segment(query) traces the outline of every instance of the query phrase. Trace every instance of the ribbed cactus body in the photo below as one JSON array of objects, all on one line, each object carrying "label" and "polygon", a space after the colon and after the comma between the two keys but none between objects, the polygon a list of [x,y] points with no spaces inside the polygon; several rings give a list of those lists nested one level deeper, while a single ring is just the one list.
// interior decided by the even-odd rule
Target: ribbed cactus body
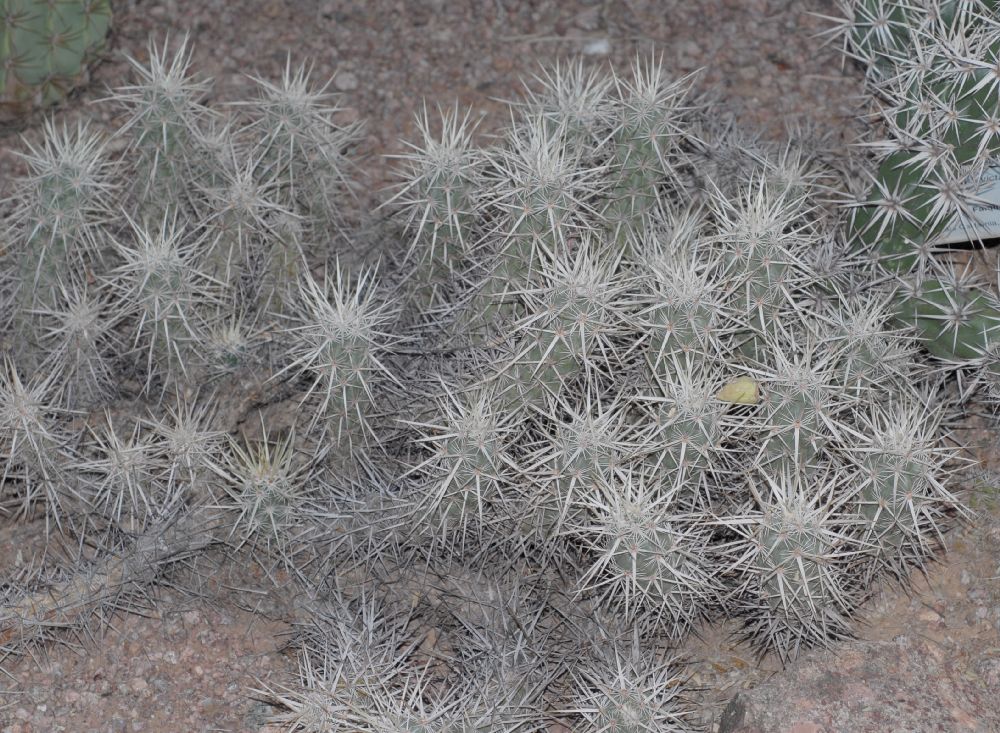
[{"label": "ribbed cactus body", "polygon": [[619,470],[597,483],[586,495],[586,504],[594,519],[577,531],[592,537],[596,558],[584,577],[585,581],[616,605],[630,618],[639,613],[653,617],[671,637],[681,637],[717,602],[720,588],[712,577],[713,559],[709,550],[710,538],[704,515],[681,513],[672,500],[676,489],[630,471]]},{"label": "ribbed cactus body", "polygon": [[940,359],[959,362],[974,362],[982,357],[988,344],[993,342],[1000,334],[1000,302],[994,293],[969,286],[959,280],[928,279],[914,281],[903,288],[895,303],[897,316],[902,322],[913,327],[920,336],[925,348]]},{"label": "ribbed cactus body", "polygon": [[173,216],[166,215],[158,222],[140,223],[130,222],[135,243],[120,243],[115,247],[123,263],[113,271],[112,285],[125,305],[134,329],[132,341],[142,355],[147,375],[146,389],[150,388],[154,375],[159,374],[166,383],[186,377],[189,366],[195,362],[202,329],[201,310],[217,300],[218,284],[198,269],[196,258],[199,241],[189,239],[175,212]]},{"label": "ribbed cactus body", "polygon": [[585,721],[580,730],[595,733],[602,731],[620,731],[624,733],[641,733],[652,730],[679,733],[695,729],[694,714],[685,680],[672,660],[657,662],[644,655],[637,658],[626,651],[615,649],[611,660],[604,660],[603,669],[592,662],[576,674],[577,680],[573,712],[579,713]]},{"label": "ribbed cactus body", "polygon": [[942,539],[941,526],[948,512],[956,509],[961,516],[966,510],[952,505],[953,496],[941,479],[947,474],[944,468],[954,457],[953,452],[939,445],[930,437],[942,418],[940,410],[921,405],[919,396],[874,410],[867,424],[870,441],[854,458],[859,470],[860,490],[853,499],[855,512],[865,520],[857,529],[865,552],[864,571],[866,577],[885,575],[901,580],[912,564],[922,565],[933,553]]},{"label": "ribbed cactus body", "polygon": [[61,296],[73,288],[75,279],[100,271],[107,258],[108,238],[103,227],[112,215],[109,201],[117,184],[113,182],[114,166],[105,156],[105,142],[83,122],[72,131],[65,126],[58,128],[50,121],[45,124],[45,141],[40,147],[29,147],[29,152],[23,155],[30,169],[30,175],[18,183],[20,204],[13,214],[13,243],[18,289],[13,317],[20,322],[21,336],[30,339],[31,321],[40,309],[57,309]]},{"label": "ribbed cactus body", "polygon": [[651,475],[659,476],[665,486],[677,492],[677,505],[692,510],[705,510],[711,503],[710,493],[714,490],[712,476],[713,471],[726,470],[729,461],[722,447],[733,429],[725,420],[726,404],[717,399],[720,379],[708,369],[695,367],[690,360],[678,360],[665,365],[664,375],[651,383],[649,432],[643,443],[644,467]]},{"label": "ribbed cactus body", "polygon": [[954,365],[975,367],[995,336],[995,321],[998,313],[995,294],[982,288],[969,289],[941,280],[949,276],[949,265],[935,256],[946,242],[965,239],[975,242],[994,235],[982,229],[980,216],[982,187],[1000,149],[1000,116],[997,111],[1000,82],[995,72],[1000,31],[995,1],[905,3],[894,0],[856,0],[843,3],[846,17],[843,27],[847,52],[866,63],[873,92],[888,102],[882,113],[889,136],[877,146],[883,151],[870,194],[855,206],[849,232],[857,245],[874,253],[884,270],[909,282],[899,289],[896,302],[898,321],[913,328],[933,355]]},{"label": "ribbed cactus body", "polygon": [[736,520],[746,543],[737,552],[746,550],[735,565],[742,573],[745,591],[740,601],[749,613],[747,634],[762,640],[783,658],[794,657],[802,647],[828,644],[830,639],[842,638],[850,634],[849,618],[857,606],[859,582],[842,571],[861,549],[851,541],[849,530],[859,520],[829,504],[827,493],[835,476],[813,475],[808,483],[802,481],[803,475],[784,470],[776,474],[756,477],[758,509],[744,519]]},{"label": "ribbed cactus body", "polygon": [[14,480],[19,484],[19,491],[12,504],[17,507],[16,515],[27,517],[40,505],[47,519],[52,518],[58,526],[68,510],[75,509],[80,499],[77,480],[72,472],[75,457],[69,447],[69,435],[64,422],[57,419],[62,411],[50,402],[51,379],[22,379],[17,367],[10,359],[5,358],[0,376],[0,456],[3,460],[2,478],[5,485]]},{"label": "ribbed cactus body", "polygon": [[822,453],[826,443],[836,436],[835,426],[839,411],[843,409],[838,396],[838,387],[833,383],[830,365],[814,358],[795,361],[776,351],[774,355],[775,371],[765,376],[762,459],[769,464],[779,463],[784,470],[810,465]]},{"label": "ribbed cactus body", "polygon": [[549,427],[542,442],[528,457],[525,471],[531,479],[526,497],[529,512],[527,533],[536,533],[544,540],[550,540],[586,523],[587,515],[580,503],[592,492],[611,479],[616,469],[626,465],[635,448],[634,427],[628,422],[624,406],[620,404],[605,406],[594,400],[587,400],[580,411],[565,402],[551,402],[567,411],[567,416]]},{"label": "ribbed cactus body", "polygon": [[420,472],[425,479],[418,484],[417,510],[420,522],[445,545],[455,543],[459,547],[480,539],[484,526],[494,521],[495,512],[511,491],[512,461],[509,451],[513,431],[506,416],[497,407],[496,397],[492,390],[485,389],[474,393],[450,394],[439,402],[439,412],[442,419],[439,425],[417,424],[426,431],[431,430],[420,441],[433,449],[433,455],[412,470]]},{"label": "ribbed cactus body", "polygon": [[628,232],[642,228],[645,218],[658,204],[662,190],[673,175],[671,158],[679,138],[685,109],[676,102],[689,93],[687,80],[674,81],[667,76],[660,62],[650,59],[644,62],[638,60],[633,66],[633,80],[619,82],[620,104],[612,109],[614,130],[610,144],[610,185],[601,214],[617,241],[628,247]]},{"label": "ribbed cactus body", "polygon": [[391,347],[395,337],[380,330],[393,316],[388,304],[376,302],[371,285],[374,272],[364,272],[352,283],[339,265],[333,278],[327,276],[321,285],[308,274],[303,277],[297,313],[300,324],[293,329],[295,345],[292,353],[294,360],[286,369],[310,375],[313,381],[308,393],[320,402],[311,422],[314,428],[321,421],[327,426],[335,446],[352,450],[369,444],[372,433],[367,417],[373,409],[374,383],[389,374],[381,359]]},{"label": "ribbed cactus body", "polygon": [[431,129],[432,124],[426,110],[417,120],[423,142],[412,146],[412,152],[400,156],[407,165],[407,179],[392,200],[409,212],[409,226],[415,233],[406,255],[407,259],[415,262],[414,273],[418,303],[423,307],[429,307],[442,298],[448,277],[454,274],[464,259],[474,251],[479,235],[474,229],[482,183],[482,156],[472,147],[471,138],[474,128],[468,113],[460,119],[457,108],[440,113],[440,131],[436,135]]},{"label": "ribbed cactus body", "polygon": [[0,4],[0,112],[16,114],[60,100],[81,78],[102,47],[110,25],[112,12],[109,0],[58,0],[47,2],[40,0],[3,0]]},{"label": "ribbed cactus body", "polygon": [[912,354],[916,347],[915,339],[903,338],[893,322],[893,314],[888,299],[883,296],[849,299],[834,316],[834,322],[827,336],[838,346],[835,369],[838,381],[843,380],[851,397],[860,398],[882,394],[891,394],[897,381],[907,379],[906,369],[912,362]]}]

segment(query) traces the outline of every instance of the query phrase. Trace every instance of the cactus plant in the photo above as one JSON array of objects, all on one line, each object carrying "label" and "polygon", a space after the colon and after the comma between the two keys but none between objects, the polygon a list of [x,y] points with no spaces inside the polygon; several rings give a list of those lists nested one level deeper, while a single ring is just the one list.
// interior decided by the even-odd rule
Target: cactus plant
[{"label": "cactus plant", "polygon": [[122,263],[112,273],[112,285],[119,293],[119,301],[133,324],[134,332],[133,343],[143,349],[147,379],[145,387],[149,390],[155,375],[160,374],[167,382],[181,378],[186,372],[205,328],[199,312],[219,298],[213,291],[221,284],[197,269],[193,259],[201,242],[188,238],[175,212],[150,225],[129,221],[135,245],[116,243],[117,253]]},{"label": "cactus plant", "polygon": [[952,469],[947,466],[955,462],[954,452],[937,445],[930,437],[942,419],[941,411],[929,409],[918,402],[877,408],[868,419],[869,446],[854,457],[865,481],[855,499],[857,513],[866,520],[859,527],[863,532],[862,541],[868,551],[867,566],[871,572],[902,578],[910,567],[923,565],[944,538],[939,528],[945,516],[943,508],[959,506],[942,479]]},{"label": "cactus plant", "polygon": [[51,396],[56,372],[43,379],[37,376],[29,381],[23,381],[16,364],[5,356],[0,384],[0,433],[3,463],[2,481],[6,486],[16,480],[20,485],[12,503],[7,497],[5,505],[20,505],[16,514],[26,518],[40,503],[47,519],[51,517],[58,528],[68,508],[84,500],[70,471],[77,457],[72,455],[65,422],[57,418],[66,412],[55,406]]},{"label": "cactus plant", "polygon": [[[37,271],[43,294],[13,289],[0,388],[0,509],[45,510],[76,543],[101,546],[87,577],[53,566],[25,578],[0,621],[0,642],[58,619],[38,590],[49,575],[74,627],[103,609],[106,588],[131,601],[179,558],[215,547],[254,564],[310,599],[297,607],[298,684],[264,692],[283,710],[273,719],[291,731],[541,731],[556,722],[575,730],[697,730],[683,677],[651,649],[680,643],[705,621],[736,616],[758,651],[788,661],[804,648],[843,639],[874,583],[925,565],[952,520],[964,516],[938,412],[922,427],[917,404],[952,400],[905,330],[891,324],[892,293],[843,245],[841,213],[821,196],[839,180],[820,154],[801,142],[773,145],[722,124],[655,60],[637,60],[630,79],[570,66],[543,73],[503,134],[477,148],[469,119],[448,108],[418,117],[418,142],[404,159],[384,232],[400,245],[376,267],[357,267],[317,245],[350,234],[337,199],[350,193],[344,156],[359,128],[334,124],[335,98],[290,64],[277,84],[256,79],[259,98],[221,111],[199,103],[210,85],[194,78],[186,38],[173,54],[153,44],[148,65],[132,60],[139,80],[109,97],[124,108],[125,152],[110,162],[99,137],[47,128],[30,176],[19,183],[6,277]],[[993,313],[972,284],[935,271],[912,318],[948,337],[950,350],[969,349]],[[30,221],[53,196],[72,212],[42,232]],[[26,378],[39,364],[53,367],[47,378]]]},{"label": "cactus plant", "polygon": [[732,566],[741,574],[740,601],[748,615],[747,632],[752,638],[761,638],[783,658],[795,657],[803,646],[824,645],[850,634],[849,618],[859,603],[862,588],[857,578],[841,571],[861,550],[851,539],[850,532],[857,520],[841,508],[851,490],[845,491],[836,485],[845,479],[843,474],[828,472],[811,476],[809,483],[804,482],[802,472],[782,467],[775,473],[759,472],[749,478],[749,486],[757,506],[745,516],[729,518],[730,526],[737,527],[742,537],[733,551],[737,558]]},{"label": "cactus plant", "polygon": [[655,730],[671,733],[683,733],[693,729],[694,710],[689,698],[690,692],[675,660],[655,661],[642,654],[627,654],[616,648],[611,659],[602,660],[601,664],[593,664],[577,673],[577,691],[572,712],[580,714],[586,723],[578,729],[594,733],[613,730],[625,733],[638,733]]},{"label": "cactus plant", "polygon": [[439,137],[431,133],[432,122],[426,108],[418,119],[418,128],[423,139],[422,144],[411,146],[413,152],[399,156],[410,167],[399,190],[386,204],[406,208],[411,213],[407,228],[414,232],[413,240],[406,253],[407,258],[420,257],[417,280],[424,290],[422,295],[429,305],[439,297],[435,291],[443,285],[442,277],[453,273],[461,261],[474,250],[476,236],[469,228],[475,220],[476,197],[481,185],[480,161],[470,141],[475,129],[468,112],[460,118],[457,109],[446,111],[440,110],[441,128]]},{"label": "cactus plant", "polygon": [[983,200],[994,178],[992,165],[1000,151],[1000,86],[996,74],[996,47],[1000,34],[996,3],[988,0],[909,3],[890,0],[850,0],[841,3],[844,16],[837,28],[843,34],[846,53],[866,64],[871,92],[885,103],[880,114],[887,136],[873,145],[879,156],[870,193],[854,203],[850,229],[855,244],[874,253],[880,268],[902,281],[894,303],[898,321],[914,329],[930,352],[945,363],[975,370],[981,368],[992,343],[1000,315],[1000,301],[992,289],[955,281],[946,254],[948,244],[965,241],[976,243],[996,236],[989,223],[990,205]]},{"label": "cactus plant", "polygon": [[106,261],[109,238],[103,226],[111,216],[109,205],[114,186],[114,167],[105,154],[106,142],[85,123],[81,122],[72,131],[65,125],[58,129],[50,119],[45,125],[45,141],[40,147],[28,146],[28,153],[21,153],[31,172],[17,183],[15,194],[18,203],[8,226],[13,244],[5,255],[16,261],[15,291],[9,317],[21,339],[31,339],[40,309],[60,309],[60,296],[75,288],[74,273],[77,281],[92,279]]},{"label": "cactus plant", "polygon": [[58,101],[79,81],[102,48],[111,23],[112,13],[110,0],[58,0],[51,2],[36,0],[3,0],[0,6],[0,109],[5,116],[22,114],[30,109]]}]

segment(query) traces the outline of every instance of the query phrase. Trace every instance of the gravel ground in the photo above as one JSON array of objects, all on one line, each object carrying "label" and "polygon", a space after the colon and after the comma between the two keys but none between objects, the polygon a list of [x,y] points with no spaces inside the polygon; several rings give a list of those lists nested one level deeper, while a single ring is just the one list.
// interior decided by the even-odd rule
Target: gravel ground
[{"label": "gravel ground", "polygon": [[359,153],[366,161],[362,175],[377,187],[392,180],[384,155],[404,151],[400,140],[414,137],[413,114],[425,103],[468,106],[484,118],[483,134],[504,124],[504,100],[518,97],[522,81],[554,61],[583,55],[591,63],[625,70],[637,54],[657,54],[677,77],[699,70],[700,87],[720,90],[741,120],[779,138],[787,124],[812,123],[838,138],[851,139],[852,119],[862,105],[861,74],[855,69],[843,70],[840,54],[815,36],[830,25],[812,14],[836,14],[835,4],[828,0],[706,0],[696,3],[671,0],[559,1],[488,0],[457,2],[430,0],[412,2],[321,0],[169,0],[146,2],[116,2],[115,30],[108,61],[95,71],[91,88],[78,95],[69,111],[85,108],[87,102],[101,97],[104,85],[117,86],[128,77],[122,53],[145,60],[147,39],[189,34],[194,46],[194,68],[216,81],[214,100],[235,100],[252,93],[254,85],[245,74],[278,79],[290,53],[294,65],[307,60],[315,65],[315,80],[332,79],[331,89],[343,93],[341,120],[365,119],[369,136]]},{"label": "gravel ground", "polygon": [[[244,98],[254,86],[244,73],[277,79],[290,51],[293,64],[311,59],[316,79],[332,79],[331,88],[343,94],[341,121],[365,119],[367,136],[357,152],[362,208],[377,202],[393,179],[387,156],[405,150],[400,140],[414,138],[413,114],[424,104],[467,105],[483,118],[482,135],[503,125],[504,99],[517,98],[522,82],[544,64],[584,54],[589,63],[625,69],[636,54],[657,53],[677,77],[698,70],[698,87],[716,89],[740,121],[778,139],[788,125],[809,124],[846,145],[861,128],[854,118],[864,107],[860,71],[842,67],[839,53],[816,37],[828,24],[811,14],[836,14],[834,3],[826,0],[575,0],[349,1],[343,0],[135,0],[115,2],[115,30],[108,59],[93,73],[93,83],[57,112],[61,119],[95,115],[112,126],[105,107],[92,108],[89,103],[129,78],[123,53],[145,61],[147,38],[191,34],[196,70],[215,79],[214,102]],[[4,663],[8,679],[0,698],[0,732],[15,733],[54,731],[183,731],[278,732],[263,724],[271,708],[247,696],[248,688],[292,680],[296,660],[279,649],[291,598],[275,593],[266,598],[237,589],[255,586],[251,570],[217,575],[202,584],[203,599],[163,590],[149,616],[119,618],[101,639],[80,638],[78,647],[54,646],[34,657]],[[986,503],[980,521],[955,538],[952,554],[908,595],[892,590],[872,606],[868,624],[859,631],[865,644],[850,654],[883,658],[889,671],[899,635],[937,639],[930,644],[959,672],[1000,690],[994,659],[1000,644],[999,533],[997,504]],[[844,706],[856,690],[827,687],[796,707],[795,717],[781,716],[789,698],[779,690],[841,663],[836,655],[811,655],[782,673],[771,659],[756,660],[720,627],[707,629],[688,651],[697,658],[696,681],[706,687],[704,717],[716,730],[779,731],[889,730],[895,727],[868,728],[859,709],[855,718],[826,715],[824,705]],[[0,525],[0,563],[12,568],[39,545],[40,525]],[[941,730],[997,730],[997,712],[968,695],[953,706],[967,717]],[[0,186],[21,167],[10,151],[18,146],[17,132],[37,139],[39,116],[0,133]],[[905,702],[925,692],[912,679],[897,690]],[[995,453],[996,436],[981,434],[985,454]],[[875,668],[863,682],[877,688],[884,673]],[[911,643],[915,659],[927,652]],[[741,702],[726,707],[739,690]]]}]

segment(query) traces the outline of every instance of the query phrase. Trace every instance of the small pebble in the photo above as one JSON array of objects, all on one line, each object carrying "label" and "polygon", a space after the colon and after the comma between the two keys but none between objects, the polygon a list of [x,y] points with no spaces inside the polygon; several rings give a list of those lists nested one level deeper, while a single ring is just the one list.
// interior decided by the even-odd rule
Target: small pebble
[{"label": "small pebble", "polygon": [[685,55],[693,58],[697,58],[701,56],[703,52],[699,44],[695,40],[688,40],[680,43],[678,47],[680,52]]},{"label": "small pebble", "polygon": [[350,91],[358,88],[359,83],[356,75],[351,72],[346,71],[344,72],[339,72],[335,78],[334,85],[338,91]]},{"label": "small pebble", "polygon": [[584,45],[582,50],[583,54],[593,56],[602,56],[610,54],[611,48],[610,41],[605,38],[590,41]]},{"label": "small pebble", "polygon": [[935,611],[928,609],[920,612],[917,617],[921,620],[930,623],[935,623],[941,621],[941,616]]}]

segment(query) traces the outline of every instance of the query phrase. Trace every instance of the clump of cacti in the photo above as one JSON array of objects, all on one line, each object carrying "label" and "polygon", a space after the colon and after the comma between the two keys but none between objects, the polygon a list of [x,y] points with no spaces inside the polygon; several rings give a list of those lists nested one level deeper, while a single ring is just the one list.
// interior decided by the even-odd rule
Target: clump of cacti
[{"label": "clump of cacti", "polygon": [[853,202],[849,230],[853,244],[873,255],[882,275],[900,282],[893,306],[897,321],[914,329],[927,348],[943,365],[962,370],[975,386],[995,368],[995,347],[1000,327],[1000,300],[991,285],[969,278],[952,247],[965,243],[977,246],[1000,235],[995,220],[996,159],[1000,151],[1000,83],[997,73],[997,46],[1000,41],[1000,18],[993,0],[925,0],[916,3],[897,0],[842,0],[843,18],[837,26],[843,37],[846,54],[864,64],[868,88],[879,103],[878,121],[882,129],[881,139],[867,144],[878,156],[869,191]]},{"label": "clump of cacti", "polygon": [[[65,532],[103,544],[89,582],[56,582],[51,593],[61,607],[97,614],[106,587],[137,593],[179,558],[220,544],[292,579],[308,597],[293,646],[300,652],[299,687],[269,692],[290,731],[536,731],[559,719],[577,730],[691,730],[699,727],[686,677],[653,647],[678,643],[706,620],[736,616],[757,649],[783,659],[850,635],[854,614],[880,579],[902,581],[938,549],[949,522],[966,511],[947,485],[955,455],[942,444],[950,396],[920,359],[911,333],[893,325],[889,291],[871,282],[838,233],[843,214],[820,194],[843,182],[807,144],[771,145],[738,135],[654,59],[637,61],[629,78],[588,73],[580,62],[545,73],[493,146],[475,148],[471,116],[452,110],[419,118],[420,139],[406,156],[393,206],[405,237],[378,268],[350,268],[319,239],[348,229],[335,197],[350,191],[343,155],[360,128],[336,126],[334,100],[300,68],[226,115],[198,103],[208,83],[191,78],[187,42],[173,55],[154,45],[137,81],[108,98],[126,111],[124,155],[112,160],[98,135],[81,128],[74,137],[50,125],[14,195],[19,205],[6,233],[10,346],[0,384],[1,506],[27,514],[41,508]],[[29,628],[33,586],[3,619]],[[63,209],[57,221],[32,216],[53,197]],[[49,379],[28,378],[40,364],[53,366]],[[148,414],[121,415],[127,397]],[[34,272],[37,288],[19,287]]]},{"label": "clump of cacti", "polygon": [[5,116],[21,114],[62,99],[81,79],[104,45],[111,21],[112,12],[109,0],[1,0],[0,5],[0,110]]}]

